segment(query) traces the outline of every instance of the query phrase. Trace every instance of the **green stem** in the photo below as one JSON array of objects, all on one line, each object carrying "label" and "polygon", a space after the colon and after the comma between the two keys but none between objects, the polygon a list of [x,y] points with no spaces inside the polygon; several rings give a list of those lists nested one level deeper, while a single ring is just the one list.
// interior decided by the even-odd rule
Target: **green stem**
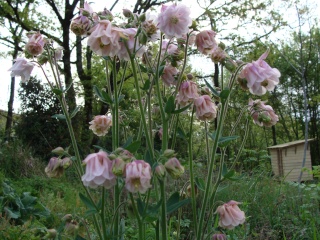
[{"label": "green stem", "polygon": [[142,237],[144,236],[143,231],[142,221],[139,215],[134,199],[132,193],[129,193],[132,204],[134,215],[136,216],[138,225],[139,232],[138,232],[139,234],[139,238],[137,239],[146,239]]},{"label": "green stem", "polygon": [[118,181],[117,183],[114,187],[114,215],[115,213],[114,222],[114,233],[115,239],[118,239],[119,233],[120,218],[118,208],[120,204],[120,191]]},{"label": "green stem", "polygon": [[153,150],[153,148],[147,125],[145,117],[146,116],[142,102],[139,83],[137,75],[137,72],[134,60],[134,56],[131,56],[130,59],[133,75],[135,83],[135,88],[137,92],[139,108],[143,127],[145,133],[147,144],[147,146],[150,152],[150,154],[152,157],[152,159],[154,155]]},{"label": "green stem", "polygon": [[162,240],[167,240],[167,222],[166,201],[165,186],[165,182],[161,180],[159,180],[160,185],[161,197],[162,201],[161,216],[161,224]]},{"label": "green stem", "polygon": [[193,217],[193,222],[196,235],[197,235],[197,216],[196,205],[195,186],[194,178],[193,165],[193,150],[192,145],[193,147],[192,134],[193,124],[193,120],[195,109],[194,107],[191,115],[189,133],[188,146],[189,164],[190,176],[191,194],[191,198]]},{"label": "green stem", "polygon": [[101,218],[102,224],[103,236],[104,240],[108,239],[107,236],[106,226],[105,217],[105,195],[106,191],[103,186],[102,189],[102,198],[101,202],[102,200],[101,211]]},{"label": "green stem", "polygon": [[115,126],[114,128],[115,132],[111,135],[114,135],[111,137],[115,139],[114,142],[113,150],[114,150],[119,147],[119,105],[117,81],[117,73],[116,64],[116,60],[115,57],[112,63],[113,71],[113,88],[114,104],[113,109],[114,121],[116,121],[111,124]]}]

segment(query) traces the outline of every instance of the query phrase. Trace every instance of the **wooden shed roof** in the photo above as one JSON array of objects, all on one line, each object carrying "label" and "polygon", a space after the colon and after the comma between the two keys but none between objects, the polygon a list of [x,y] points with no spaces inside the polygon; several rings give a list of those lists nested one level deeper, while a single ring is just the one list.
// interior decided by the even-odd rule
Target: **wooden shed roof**
[{"label": "wooden shed roof", "polygon": [[[269,147],[268,148],[268,149],[272,149],[285,148],[297,145],[302,144],[306,141],[304,140],[298,140],[296,141],[290,142],[282,144],[276,145]],[[308,139],[308,142],[315,140],[316,139]]]}]

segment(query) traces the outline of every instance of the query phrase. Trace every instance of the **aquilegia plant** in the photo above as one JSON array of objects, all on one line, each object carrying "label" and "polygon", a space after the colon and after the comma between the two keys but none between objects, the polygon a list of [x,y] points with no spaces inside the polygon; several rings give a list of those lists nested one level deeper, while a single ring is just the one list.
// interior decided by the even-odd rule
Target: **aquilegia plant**
[{"label": "aquilegia plant", "polygon": [[[227,232],[245,222],[245,214],[239,207],[241,199],[234,200],[226,199],[225,203],[215,202],[218,187],[224,181],[230,181],[235,179],[234,163],[238,160],[247,135],[242,136],[240,149],[235,155],[233,164],[227,166],[224,162],[228,145],[238,137],[233,135],[241,117],[246,119],[244,130],[252,117],[254,123],[260,126],[273,126],[278,121],[278,117],[270,106],[263,101],[254,98],[274,89],[279,82],[280,72],[266,63],[268,50],[256,61],[245,63],[232,60],[224,50],[224,45],[217,42],[214,30],[198,30],[195,23],[190,17],[190,9],[181,4],[162,5],[160,12],[156,17],[149,13],[138,15],[124,8],[125,22],[113,20],[113,15],[107,10],[97,13],[86,2],[78,15],[71,23],[71,31],[79,36],[83,36],[91,50],[106,62],[106,79],[100,79],[107,89],[100,89],[95,86],[94,90],[99,100],[109,105],[110,111],[94,117],[86,127],[102,138],[107,135],[112,135],[112,145],[96,146],[95,151],[82,158],[79,152],[71,121],[79,109],[70,110],[64,97],[69,88],[64,86],[60,78],[58,63],[62,56],[63,49],[54,47],[54,43],[37,32],[29,33],[29,41],[26,46],[26,51],[34,57],[28,60],[18,57],[11,69],[13,76],[21,76],[22,83],[28,81],[34,66],[41,67],[52,90],[61,103],[63,113],[55,116],[66,121],[72,142],[72,157],[61,145],[52,151],[58,156],[51,158],[45,171],[49,177],[60,177],[66,168],[71,166],[75,168],[84,190],[79,196],[88,209],[86,217],[96,231],[88,231],[88,236],[103,239],[123,239],[126,234],[128,220],[140,239],[146,239],[148,229],[154,229],[154,239],[169,239],[171,235],[170,228],[170,217],[177,213],[176,239],[180,237],[181,208],[188,207],[191,216],[190,235],[188,239],[226,239]],[[196,49],[205,57],[211,57],[212,61],[228,70],[230,78],[219,89],[205,81],[206,87],[200,88],[201,81],[186,71],[188,51]],[[243,110],[228,136],[224,131],[229,103],[236,85],[253,95],[248,104]],[[129,101],[123,96],[124,82],[129,74],[133,82],[140,118],[122,114],[121,101]],[[206,154],[205,168],[194,164],[193,134],[198,127],[204,126],[204,147]],[[127,122],[139,120],[140,128],[135,130],[136,134],[130,138],[123,134],[121,124],[125,117]],[[181,138],[185,144],[184,148],[188,159],[183,165],[177,145]],[[184,186],[180,186],[180,191],[173,191],[172,182],[180,178],[185,180]],[[66,215],[67,229],[77,229],[71,215]],[[49,66],[52,72],[51,77],[47,77],[46,70]],[[160,147],[155,144],[160,139],[161,143]],[[220,221],[214,221],[217,215]]]}]

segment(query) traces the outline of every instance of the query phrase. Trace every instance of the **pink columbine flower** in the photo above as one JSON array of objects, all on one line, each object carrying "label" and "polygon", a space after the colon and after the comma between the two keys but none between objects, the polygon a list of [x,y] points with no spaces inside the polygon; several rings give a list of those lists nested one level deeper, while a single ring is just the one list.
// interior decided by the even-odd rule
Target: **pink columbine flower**
[{"label": "pink columbine flower", "polygon": [[174,158],[170,158],[164,165],[168,173],[173,179],[177,179],[183,174],[185,170],[183,166],[181,164],[177,158],[173,157]]},{"label": "pink columbine flower", "polygon": [[108,189],[112,188],[116,183],[116,176],[113,174],[112,169],[112,162],[108,157],[107,153],[101,150],[97,153],[93,153],[88,155],[83,162],[86,166],[85,174],[83,175],[81,179],[82,179],[84,185],[92,188],[96,188],[99,186],[103,186]]},{"label": "pink columbine flower", "polygon": [[179,89],[178,95],[177,95],[176,99],[177,103],[181,105],[181,106],[185,106],[191,101],[199,97],[198,92],[197,84],[192,81],[186,81],[182,83]]},{"label": "pink columbine flower", "polygon": [[35,56],[40,55],[44,50],[45,41],[42,35],[38,32],[37,33],[29,34],[28,33],[29,40],[25,47],[26,50],[30,55]]},{"label": "pink columbine flower", "polygon": [[164,55],[165,54],[172,55],[177,53],[178,51],[178,46],[170,41],[166,40],[163,40],[162,42],[161,49],[161,53],[163,57]]},{"label": "pink columbine flower", "polygon": [[246,79],[249,90],[252,94],[260,96],[266,93],[267,90],[270,91],[274,90],[275,86],[279,83],[279,78],[281,74],[278,69],[270,67],[264,60],[269,55],[269,50],[262,54],[257,61],[252,61],[252,63],[248,63],[242,70],[239,75],[239,78]]},{"label": "pink columbine flower", "polygon": [[88,123],[92,125],[88,128],[90,129],[98,136],[105,136],[108,132],[109,129],[112,125],[112,121],[111,116],[101,115],[97,115],[99,116],[95,116],[93,120],[90,122]]},{"label": "pink columbine flower", "polygon": [[[124,42],[120,42],[120,49],[118,53],[117,54],[119,58],[119,59],[123,59],[127,61],[131,60],[130,59],[128,52],[129,49],[130,53],[133,53],[134,49],[136,50],[135,56],[140,57],[141,57],[146,50],[147,50],[145,46],[143,46],[139,43],[138,39],[135,39],[136,33],[137,33],[137,29],[135,28],[128,28],[123,30],[123,33],[127,39],[125,40],[128,48],[128,50],[127,49]],[[136,42],[136,47],[135,45]]]},{"label": "pink columbine flower", "polygon": [[243,224],[245,221],[245,213],[239,209],[238,204],[240,204],[241,203],[232,200],[218,207],[215,213],[218,213],[220,217],[219,222],[219,226],[228,229],[232,229],[240,224]]},{"label": "pink columbine flower", "polygon": [[73,19],[70,25],[70,29],[74,34],[78,36],[87,35],[89,30],[91,26],[91,22],[89,18],[87,16],[79,15],[79,16]]},{"label": "pink columbine flower", "polygon": [[178,69],[169,64],[167,64],[164,68],[163,75],[162,73],[161,78],[164,84],[169,87],[171,85],[176,85],[176,77],[178,73]]},{"label": "pink columbine flower", "polygon": [[227,56],[226,52],[222,49],[220,47],[216,47],[216,49],[215,47],[211,54],[211,60],[215,63],[223,63]]},{"label": "pink columbine flower", "polygon": [[204,30],[197,34],[196,37],[195,43],[196,45],[198,50],[202,53],[206,55],[211,54],[217,46],[217,43],[215,39],[216,33],[212,30]]},{"label": "pink columbine flower", "polygon": [[8,70],[13,72],[11,72],[11,77],[20,76],[23,83],[29,80],[30,78],[31,73],[34,67],[34,64],[30,62],[23,58],[17,58],[14,62],[13,66]]},{"label": "pink columbine flower", "polygon": [[218,234],[214,234],[212,238],[212,240],[227,240],[227,236],[225,234],[221,233],[216,233]]},{"label": "pink columbine flower", "polygon": [[156,17],[157,16],[150,14],[148,11],[146,14],[146,19],[142,24],[143,29],[145,32],[148,38],[152,43],[160,38],[160,32],[157,26]]},{"label": "pink columbine flower", "polygon": [[205,121],[209,121],[214,119],[215,117],[216,119],[217,112],[217,108],[216,106],[212,101],[209,95],[204,95],[197,98],[194,100],[194,104],[196,108],[196,115],[198,119]]},{"label": "pink columbine flower", "polygon": [[265,105],[265,102],[260,100],[260,99],[255,100],[249,99],[249,110],[254,121],[254,123],[260,126],[263,126],[270,127],[276,124],[279,120],[278,116],[275,113],[273,109],[270,105]]},{"label": "pink columbine flower", "polygon": [[189,29],[189,25],[190,27],[192,23],[192,20],[190,16],[190,9],[184,5],[180,4],[180,5],[173,4],[169,6],[163,5],[162,6],[161,11],[157,19],[159,29],[169,38],[175,37],[179,38],[188,33]]},{"label": "pink columbine flower", "polygon": [[91,49],[93,51],[97,54],[101,56],[108,56],[113,57],[118,54],[121,48],[120,43],[120,38],[122,31],[122,29],[115,27],[113,27],[110,21],[106,20],[100,20],[93,28],[88,40],[87,44]]},{"label": "pink columbine flower", "polygon": [[143,194],[144,193],[151,187],[150,180],[151,182],[151,173],[152,173],[150,165],[146,162],[142,160],[136,160],[134,161],[126,164],[126,179],[125,186],[128,191],[132,193],[136,193],[138,192]]}]

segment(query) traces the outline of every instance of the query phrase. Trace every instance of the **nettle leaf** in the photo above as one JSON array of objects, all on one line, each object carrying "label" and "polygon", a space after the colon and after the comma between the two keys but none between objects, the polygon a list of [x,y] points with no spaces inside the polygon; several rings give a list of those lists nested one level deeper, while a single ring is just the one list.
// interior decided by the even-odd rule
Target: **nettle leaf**
[{"label": "nettle leaf", "polygon": [[167,205],[166,203],[167,209],[167,214],[169,214],[175,211],[181,207],[189,203],[190,203],[190,199],[188,198],[181,201],[180,200],[179,202],[180,198],[179,192],[174,192],[167,201]]},{"label": "nettle leaf", "polygon": [[221,147],[226,147],[233,141],[239,138],[239,136],[229,136],[227,137],[220,137],[218,141],[218,146]]},{"label": "nettle leaf", "polygon": [[139,149],[141,145],[141,141],[139,140],[134,142],[133,142],[129,144],[129,145],[125,147],[125,149],[132,153],[134,153]]},{"label": "nettle leaf", "polygon": [[55,114],[50,117],[53,118],[61,120],[66,120],[66,116],[63,114]]},{"label": "nettle leaf", "polygon": [[165,112],[169,114],[173,113],[175,109],[175,104],[174,100],[175,102],[174,96],[170,96],[167,101],[165,107]]},{"label": "nettle leaf", "polygon": [[205,80],[204,80],[208,88],[209,88],[213,95],[216,95],[214,96],[218,97],[221,95],[209,84],[211,83],[209,83]]}]

